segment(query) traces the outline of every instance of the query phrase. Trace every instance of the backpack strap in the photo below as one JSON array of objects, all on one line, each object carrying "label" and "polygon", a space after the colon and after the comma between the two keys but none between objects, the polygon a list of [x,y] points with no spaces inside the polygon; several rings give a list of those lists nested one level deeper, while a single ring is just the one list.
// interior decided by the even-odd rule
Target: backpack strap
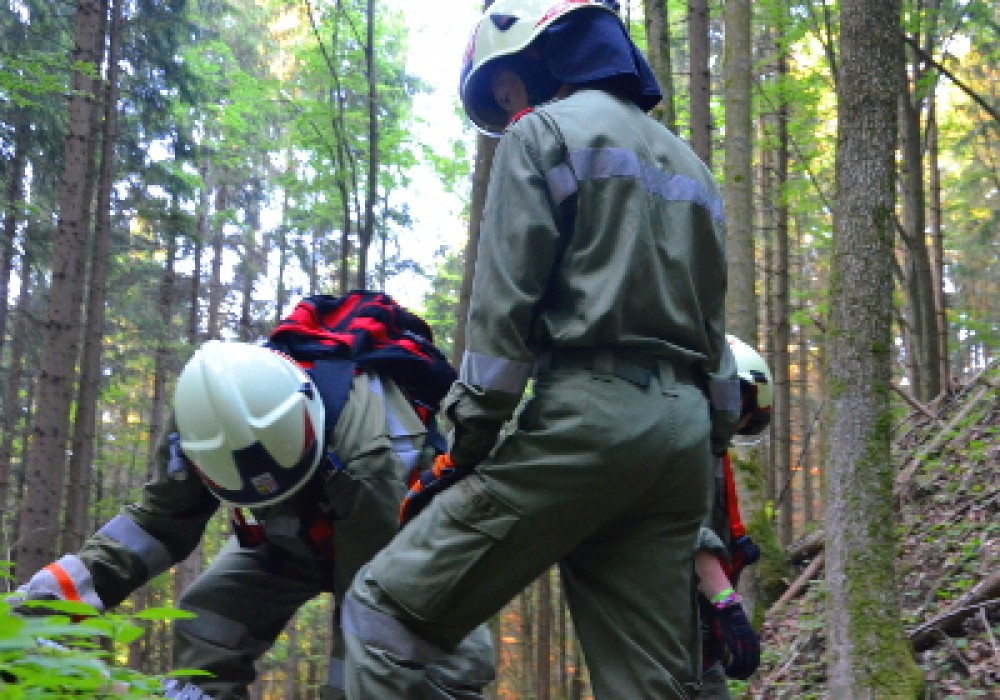
[{"label": "backpack strap", "polygon": [[357,364],[352,360],[336,358],[316,360],[312,368],[307,370],[319,393],[325,409],[324,430],[324,440],[326,435],[336,424],[348,398]]}]

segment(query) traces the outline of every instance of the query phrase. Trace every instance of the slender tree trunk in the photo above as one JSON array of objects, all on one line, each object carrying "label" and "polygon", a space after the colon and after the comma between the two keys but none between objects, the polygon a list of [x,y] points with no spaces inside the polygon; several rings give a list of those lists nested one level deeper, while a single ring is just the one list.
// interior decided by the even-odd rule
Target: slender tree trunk
[{"label": "slender tree trunk", "polygon": [[81,377],[72,441],[63,549],[76,551],[89,533],[88,515],[91,491],[91,478],[96,428],[97,406],[100,392],[102,351],[106,313],[107,283],[111,243],[111,195],[114,167],[114,151],[117,139],[118,61],[120,50],[121,0],[114,0],[111,10],[112,17],[110,26],[100,163],[85,331],[81,365]]},{"label": "slender tree trunk", "polygon": [[[483,214],[491,167],[498,140],[480,134],[476,141],[476,155],[473,169],[469,224],[469,233],[464,252],[463,276],[459,295],[452,363],[459,367],[464,354],[466,339],[465,332],[480,238],[480,227]],[[483,5],[484,10],[491,6],[494,0],[484,0]]]},{"label": "slender tree trunk", "polygon": [[201,304],[203,255],[208,234],[212,191],[214,186],[214,171],[212,161],[206,158],[200,162],[199,169],[201,184],[195,220],[195,233],[193,239],[192,267],[187,329],[187,340],[192,349],[200,343],[200,312]]},{"label": "slender tree trunk", "polygon": [[[49,308],[44,326],[44,345],[47,351],[46,361],[39,370],[38,407],[32,432],[33,448],[26,470],[27,489],[20,520],[20,537],[14,552],[17,565],[17,581],[22,582],[55,557],[59,539],[60,509],[65,479],[70,410],[74,394],[79,338],[79,318],[82,299],[81,258],[86,250],[88,202],[85,197],[92,166],[89,161],[92,126],[92,82],[81,70],[73,73],[73,92],[69,100],[69,116],[59,200],[59,220],[54,244]],[[75,45],[72,56],[74,62],[96,68],[102,43],[100,2],[96,0],[78,0],[74,20]]]},{"label": "slender tree trunk", "polygon": [[379,165],[378,142],[378,115],[377,76],[374,52],[375,5],[374,0],[367,0],[366,10],[367,22],[367,31],[365,49],[368,90],[367,108],[368,112],[368,166],[365,206],[364,225],[359,248],[357,278],[357,286],[363,289],[368,287],[368,256],[370,245],[374,238],[375,216],[375,205],[378,195],[378,173]]},{"label": "slender tree trunk", "polygon": [[690,109],[690,142],[694,151],[709,168],[712,164],[712,145],[711,141],[712,123],[710,107],[711,93],[711,76],[709,66],[710,49],[709,38],[709,8],[707,0],[691,0],[688,4],[690,83],[689,95]]},{"label": "slender tree trunk", "polygon": [[661,103],[654,108],[652,115],[660,120],[667,128],[676,133],[677,129],[677,120],[675,106],[672,57],[670,41],[669,8],[666,0],[643,0],[643,3],[649,60],[663,96]]},{"label": "slender tree trunk", "polygon": [[928,167],[929,171],[931,254],[932,281],[934,296],[934,306],[937,319],[939,372],[941,390],[947,390],[951,383],[949,360],[949,337],[946,298],[944,292],[944,237],[942,219],[942,200],[941,171],[939,163],[939,153],[940,145],[938,136],[937,97],[934,92],[929,99],[928,124]]},{"label": "slender tree trunk", "polygon": [[216,229],[213,237],[212,254],[208,295],[208,313],[206,335],[207,339],[216,339],[220,337],[222,304],[225,298],[225,291],[222,281],[222,271],[223,257],[225,248],[224,213],[228,207],[228,186],[220,182],[216,194],[216,204],[215,209],[217,216]]},{"label": "slender tree trunk", "polygon": [[758,347],[755,255],[753,233],[753,194],[751,88],[753,83],[752,64],[752,8],[750,0],[732,0],[725,5],[726,49],[723,63],[726,112],[724,184],[723,190],[727,224],[727,252],[729,271],[729,284],[727,298],[727,329],[753,347]]},{"label": "slender tree trunk", "polygon": [[553,616],[551,571],[546,571],[538,580],[538,630],[536,654],[536,694],[537,700],[550,700],[552,683],[551,672],[551,659],[552,623]]},{"label": "slender tree trunk", "polygon": [[156,438],[164,428],[166,415],[169,409],[167,393],[167,380],[173,368],[173,361],[170,341],[173,327],[173,303],[176,280],[175,268],[177,252],[177,234],[171,229],[166,234],[165,264],[160,284],[157,306],[160,324],[154,352],[154,366],[153,387],[148,432],[150,439],[148,443],[147,460],[148,470],[155,462]]},{"label": "slender tree trunk", "polygon": [[[11,532],[20,498],[20,485],[12,485],[11,478],[14,447],[19,433],[18,420],[30,411],[31,401],[21,396],[21,386],[24,381],[24,359],[28,333],[27,320],[30,297],[31,263],[27,252],[22,257],[19,271],[20,287],[14,312],[12,338],[10,347],[9,364],[4,386],[5,403],[0,424],[2,431],[0,435],[0,506],[3,512],[0,516],[0,526],[2,533],[0,544],[5,557],[14,538]],[[27,446],[26,440],[23,444],[21,459],[22,470],[19,482],[23,483],[23,468]],[[26,393],[30,397],[30,385]]]},{"label": "slender tree trunk", "polygon": [[[816,521],[815,502],[815,493],[816,487],[813,477],[813,456],[816,437],[813,433],[813,420],[810,397],[810,389],[812,378],[809,351],[809,337],[806,324],[807,306],[805,295],[801,295],[799,301],[796,305],[799,319],[797,326],[798,406],[800,442],[799,462],[802,466],[802,500],[803,524],[807,528]],[[799,251],[798,276],[803,285],[808,285],[808,258],[803,244],[801,223],[795,218],[795,249]]]},{"label": "slender tree trunk", "polygon": [[[938,354],[939,339],[934,304],[933,279],[926,235],[926,197],[924,177],[923,145],[921,123],[922,87],[905,79],[905,71],[901,66],[900,107],[900,142],[902,157],[901,171],[902,175],[904,244],[904,287],[907,328],[912,334],[909,346],[914,352],[913,363],[908,365],[911,369],[911,390],[916,398],[925,403],[935,398],[940,391],[940,370]],[[923,73],[915,68],[915,83]]]},{"label": "slender tree trunk", "polygon": [[890,402],[894,183],[898,104],[902,66],[899,0],[876,3],[848,0],[841,4],[840,73],[838,84],[837,199],[834,222],[834,251],[828,332],[831,393],[829,414],[826,536],[829,693],[833,700],[864,698],[918,698],[922,692],[922,678],[903,630],[894,564],[897,547],[893,511]]},{"label": "slender tree trunk", "polygon": [[477,139],[476,155],[472,177],[472,187],[469,223],[469,236],[465,247],[463,277],[459,295],[453,353],[453,362],[457,367],[461,362],[465,349],[465,330],[472,290],[472,286],[477,257],[480,234],[480,228],[489,180],[489,175],[497,143],[495,139],[480,134]]},{"label": "slender tree trunk", "polygon": [[251,342],[254,338],[252,306],[254,290],[257,278],[261,270],[259,261],[262,256],[258,242],[258,237],[260,225],[259,206],[259,200],[255,194],[254,200],[247,208],[247,229],[244,234],[243,257],[239,264],[238,268],[242,273],[242,281],[240,315],[238,322],[238,338],[243,342]]},{"label": "slender tree trunk", "polygon": [[[775,470],[780,474],[785,492],[780,508],[779,539],[786,547],[794,538],[794,517],[795,505],[791,447],[792,408],[789,348],[791,344],[789,287],[790,283],[789,243],[789,210],[785,193],[788,181],[789,160],[788,105],[781,95],[773,118],[776,137],[775,183],[774,270],[774,306],[772,355],[773,359],[772,372],[775,385],[775,393],[773,441],[775,448]],[[783,84],[788,78],[787,58],[780,40],[783,33],[785,14],[781,12],[773,48],[776,67],[776,79]]]},{"label": "slender tree trunk", "polygon": [[[6,211],[3,220],[2,242],[0,246],[0,291],[0,313],[0,350],[2,350],[6,339],[8,305],[5,301],[9,298],[10,281],[14,266],[15,248],[14,244],[17,235],[18,213],[22,210],[24,194],[24,180],[26,172],[27,154],[30,132],[30,127],[23,109],[15,108],[12,115],[13,139],[13,154],[9,166],[9,176]],[[5,403],[7,395],[3,395]]]}]

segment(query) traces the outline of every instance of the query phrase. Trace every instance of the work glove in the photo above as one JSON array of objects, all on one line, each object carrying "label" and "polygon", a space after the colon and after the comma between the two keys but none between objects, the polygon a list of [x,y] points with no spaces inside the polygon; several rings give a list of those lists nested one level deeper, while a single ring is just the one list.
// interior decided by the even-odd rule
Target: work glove
[{"label": "work glove", "polygon": [[727,677],[743,680],[748,679],[758,667],[760,661],[761,647],[759,638],[751,626],[741,603],[737,599],[718,607],[706,601],[701,605],[703,630],[703,656],[721,661]]},{"label": "work glove", "polygon": [[723,567],[728,577],[735,587],[737,583],[741,572],[745,567],[758,561],[760,557],[760,547],[747,535],[743,535],[732,540],[729,545],[730,559]]},{"label": "work glove", "polygon": [[410,488],[401,503],[399,514],[400,527],[404,526],[429,504],[434,497],[445,489],[453,485],[469,474],[473,469],[457,466],[448,452],[437,456],[430,469],[423,472]]}]

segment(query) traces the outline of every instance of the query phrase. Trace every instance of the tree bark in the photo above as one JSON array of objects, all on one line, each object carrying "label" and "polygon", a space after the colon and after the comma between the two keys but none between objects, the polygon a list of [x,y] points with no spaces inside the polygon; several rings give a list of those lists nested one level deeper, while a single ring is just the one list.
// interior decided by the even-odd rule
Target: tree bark
[{"label": "tree bark", "polygon": [[552,588],[551,571],[547,571],[538,579],[538,629],[536,653],[536,700],[551,700],[551,648],[553,609],[552,604]]},{"label": "tree bark", "polygon": [[117,141],[118,63],[121,39],[121,0],[115,0],[112,7],[107,63],[107,77],[105,86],[103,127],[101,131],[101,154],[87,302],[86,324],[81,362],[81,378],[73,431],[66,513],[64,525],[65,540],[62,545],[63,550],[76,551],[89,533],[88,514],[91,490],[91,476],[97,420],[97,405],[100,395],[102,350],[105,329],[107,294],[111,241],[111,192],[113,184],[115,146]]},{"label": "tree bark", "polygon": [[[30,127],[24,109],[16,108],[12,112],[13,144],[13,152],[9,167],[6,210],[3,220],[2,242],[0,248],[0,299],[5,303],[0,303],[0,350],[2,350],[6,339],[9,289],[14,266],[15,248],[14,244],[17,234],[18,214],[22,209],[24,202],[24,178],[26,170],[27,152],[30,134]],[[8,395],[4,394],[4,402]]]},{"label": "tree bark", "polygon": [[750,0],[737,0],[725,3],[725,49],[723,62],[726,128],[725,133],[724,201],[726,213],[729,279],[727,298],[727,329],[752,347],[758,347],[757,329],[758,323],[753,222],[753,171],[752,167],[753,127],[751,114],[752,60],[752,8]]},{"label": "tree bark", "polygon": [[652,110],[651,114],[662,122],[667,128],[676,133],[677,129],[677,120],[674,102],[674,91],[672,56],[670,41],[669,8],[666,0],[643,0],[644,15],[647,40],[647,55],[663,97],[661,103]]},{"label": "tree bark", "polygon": [[[0,505],[4,506],[0,522],[0,543],[4,552],[9,551],[13,538],[10,525],[16,522],[16,511],[5,506],[18,503],[20,494],[20,486],[12,484],[11,477],[15,442],[18,436],[18,420],[26,413],[31,414],[30,390],[27,398],[21,398],[21,386],[25,378],[24,361],[29,331],[27,321],[31,287],[30,282],[32,277],[30,256],[26,253],[21,256],[19,275],[20,285],[13,317],[13,326],[8,368],[4,386],[5,402],[0,427]],[[25,457],[22,450],[21,463],[23,467]],[[26,440],[23,449],[28,449]]]},{"label": "tree bark", "polygon": [[473,169],[469,224],[469,234],[465,248],[463,275],[459,298],[453,353],[453,362],[456,367],[460,365],[465,349],[465,330],[471,295],[478,250],[481,223],[489,180],[489,175],[498,140],[480,134],[477,139],[476,157]]},{"label": "tree bark", "polygon": [[709,9],[707,0],[691,0],[688,4],[689,50],[690,73],[689,78],[690,122],[690,142],[693,150],[705,164],[711,167],[712,159],[712,146],[711,142],[712,124],[710,107],[711,93],[711,76],[709,68],[710,47],[709,42]]},{"label": "tree bark", "polygon": [[359,288],[364,289],[368,287],[367,274],[369,248],[374,237],[375,219],[375,204],[378,194],[378,171],[379,165],[378,142],[378,109],[377,76],[374,52],[375,5],[373,0],[367,0],[366,11],[367,25],[365,49],[368,90],[367,100],[368,120],[368,135],[367,142],[368,148],[367,179],[364,222],[359,244],[357,283]]},{"label": "tree bark", "polygon": [[892,271],[895,151],[902,56],[899,0],[876,3],[848,0],[841,5],[840,72],[838,83],[838,132],[836,162],[837,200],[834,221],[834,255],[830,293],[831,307],[828,327],[830,400],[828,443],[826,541],[829,692],[834,700],[860,698],[919,698],[923,682],[903,631],[894,562],[896,551],[892,489],[890,382],[891,371]]},{"label": "tree bark", "polygon": [[[81,261],[86,247],[88,228],[87,183],[91,174],[92,82],[82,71],[74,71],[59,197],[59,213],[56,237],[53,243],[53,260],[49,307],[44,327],[44,345],[48,356],[39,371],[38,405],[31,436],[34,443],[26,469],[26,494],[20,517],[20,537],[14,549],[17,582],[21,583],[54,558],[59,539],[60,509],[65,480],[70,410],[74,394],[79,338],[79,320],[82,297]],[[101,2],[97,0],[78,0],[75,12],[73,61],[96,69],[103,39],[101,35]]]}]

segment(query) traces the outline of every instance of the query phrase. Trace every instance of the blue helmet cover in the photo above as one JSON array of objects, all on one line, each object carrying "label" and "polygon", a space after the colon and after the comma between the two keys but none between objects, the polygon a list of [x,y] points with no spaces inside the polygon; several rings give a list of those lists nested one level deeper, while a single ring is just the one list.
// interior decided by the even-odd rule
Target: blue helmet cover
[{"label": "blue helmet cover", "polygon": [[544,34],[546,65],[557,81],[579,87],[593,85],[609,89],[633,101],[643,110],[648,112],[662,99],[662,93],[649,64],[627,34],[621,21],[609,12],[574,12],[549,27]]}]

